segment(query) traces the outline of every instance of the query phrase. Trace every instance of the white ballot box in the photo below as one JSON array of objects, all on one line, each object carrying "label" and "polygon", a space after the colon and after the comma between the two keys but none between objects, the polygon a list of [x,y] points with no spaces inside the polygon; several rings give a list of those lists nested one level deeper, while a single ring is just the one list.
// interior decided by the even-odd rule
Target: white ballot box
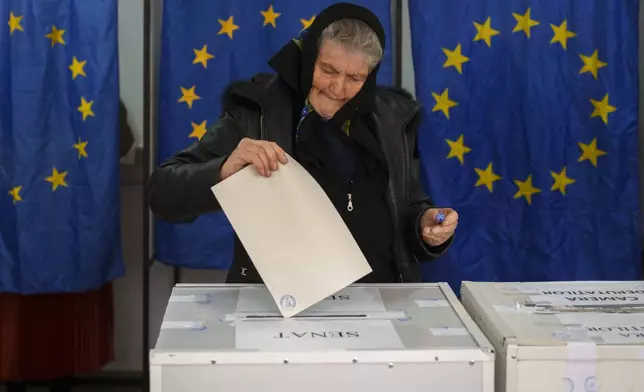
[{"label": "white ballot box", "polygon": [[273,391],[277,392],[418,391],[493,392],[494,352],[489,343],[446,284],[372,285],[352,285],[325,299],[292,318],[284,319],[267,289],[262,285],[184,285],[175,286],[169,301],[156,345],[150,353],[150,380],[152,392]]},{"label": "white ballot box", "polygon": [[466,309],[496,348],[496,392],[644,392],[644,282],[559,282],[537,283],[502,283],[462,282],[461,299]]}]

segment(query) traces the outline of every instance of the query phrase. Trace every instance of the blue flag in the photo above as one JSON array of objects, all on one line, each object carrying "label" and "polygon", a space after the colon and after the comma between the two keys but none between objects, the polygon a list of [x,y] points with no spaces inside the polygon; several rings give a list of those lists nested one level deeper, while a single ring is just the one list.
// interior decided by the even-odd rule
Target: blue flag
[{"label": "blue flag", "polygon": [[[221,96],[227,85],[234,81],[249,78],[258,72],[273,72],[267,63],[270,57],[312,23],[316,14],[337,1],[327,0],[312,1],[292,0],[220,0],[166,0],[164,6],[160,79],[158,157],[159,163],[198,140],[220,115]],[[199,217],[194,223],[177,225],[157,220],[155,227],[155,259],[165,263],[190,268],[227,269],[232,261],[234,232],[222,212]],[[392,68],[390,0],[360,0],[353,3],[367,7],[378,16],[388,36],[387,46],[379,74],[379,83],[391,86],[393,78]]]},{"label": "blue flag", "polygon": [[97,288],[123,274],[120,234],[118,144],[119,130],[119,107],[117,33],[117,0],[84,1],[62,0],[51,1],[31,0],[14,1],[2,0],[0,4],[0,129],[0,292],[25,293],[79,292]]},{"label": "blue flag", "polygon": [[453,0],[449,2],[409,0],[417,96],[424,105],[424,121],[418,139],[423,184],[438,205],[453,206],[460,214],[460,222],[451,250],[441,259],[424,267],[425,280],[449,282],[457,291],[462,280],[495,281],[625,280],[640,279],[637,112],[638,106],[637,25],[638,1],[601,1]]}]

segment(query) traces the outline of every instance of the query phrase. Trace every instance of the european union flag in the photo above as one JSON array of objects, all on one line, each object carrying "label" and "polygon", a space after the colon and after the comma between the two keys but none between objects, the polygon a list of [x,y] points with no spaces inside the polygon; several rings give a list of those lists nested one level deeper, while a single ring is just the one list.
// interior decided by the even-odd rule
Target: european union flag
[{"label": "european union flag", "polygon": [[[327,0],[312,1],[292,0],[231,0],[223,1],[201,0],[166,0],[164,6],[160,76],[158,158],[160,162],[200,139],[209,127],[220,116],[221,96],[227,86],[232,82],[251,77],[259,72],[272,72],[267,63],[270,57],[312,23],[316,14],[337,1]],[[220,213],[200,217],[194,223],[177,225],[158,220],[155,226],[155,259],[165,263],[190,268],[227,269],[232,261],[233,245],[233,231],[224,214]],[[379,17],[384,29],[391,35],[390,0],[359,0],[352,3],[367,7]],[[391,85],[393,77],[391,49],[386,49],[379,74],[379,83]]]},{"label": "european union flag", "polygon": [[117,0],[84,1],[62,0],[51,1],[31,0],[13,1],[1,0],[0,5],[0,186],[0,292],[24,293],[78,292],[97,288],[123,274],[120,235],[118,144],[119,108],[117,36]]},{"label": "european union flag", "polygon": [[437,204],[452,206],[460,212],[460,224],[451,250],[442,259],[425,267],[424,275],[427,280],[449,281],[457,290],[461,280],[516,281],[585,280],[619,280],[640,279],[640,252],[637,148],[638,71],[637,62],[637,0],[603,1],[453,0],[449,2],[409,0],[417,95],[425,106],[425,121],[418,137],[423,183]]}]

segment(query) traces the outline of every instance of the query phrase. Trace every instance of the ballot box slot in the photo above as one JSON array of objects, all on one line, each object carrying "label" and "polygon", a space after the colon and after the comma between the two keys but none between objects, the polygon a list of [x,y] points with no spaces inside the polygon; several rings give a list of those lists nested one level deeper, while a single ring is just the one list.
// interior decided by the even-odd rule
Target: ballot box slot
[{"label": "ballot box slot", "polygon": [[301,313],[289,318],[284,318],[280,313],[266,312],[238,312],[226,315],[225,321],[233,322],[256,321],[298,320],[303,321],[323,320],[327,321],[334,320],[407,320],[410,318],[402,311],[391,311],[387,312],[379,312],[367,313],[331,312]]},{"label": "ballot box slot", "polygon": [[[315,319],[319,318],[324,319],[342,319],[365,318],[369,316],[365,314],[344,314],[342,315],[330,314],[328,315],[297,315],[290,318],[291,319],[311,319],[315,318]],[[269,315],[248,315],[245,319],[284,319],[284,317],[280,315],[279,316]]]}]

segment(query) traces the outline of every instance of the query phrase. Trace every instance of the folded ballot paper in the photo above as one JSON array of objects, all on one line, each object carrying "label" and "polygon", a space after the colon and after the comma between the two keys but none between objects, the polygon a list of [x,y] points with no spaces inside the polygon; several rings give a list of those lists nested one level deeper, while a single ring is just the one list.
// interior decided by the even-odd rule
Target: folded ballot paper
[{"label": "folded ballot paper", "polygon": [[292,317],[329,296],[343,289],[372,271],[366,259],[340,216],[320,186],[295,159],[288,157],[288,162],[267,178],[259,175],[254,167],[249,166],[214,186],[212,190],[272,296],[284,318]]}]

